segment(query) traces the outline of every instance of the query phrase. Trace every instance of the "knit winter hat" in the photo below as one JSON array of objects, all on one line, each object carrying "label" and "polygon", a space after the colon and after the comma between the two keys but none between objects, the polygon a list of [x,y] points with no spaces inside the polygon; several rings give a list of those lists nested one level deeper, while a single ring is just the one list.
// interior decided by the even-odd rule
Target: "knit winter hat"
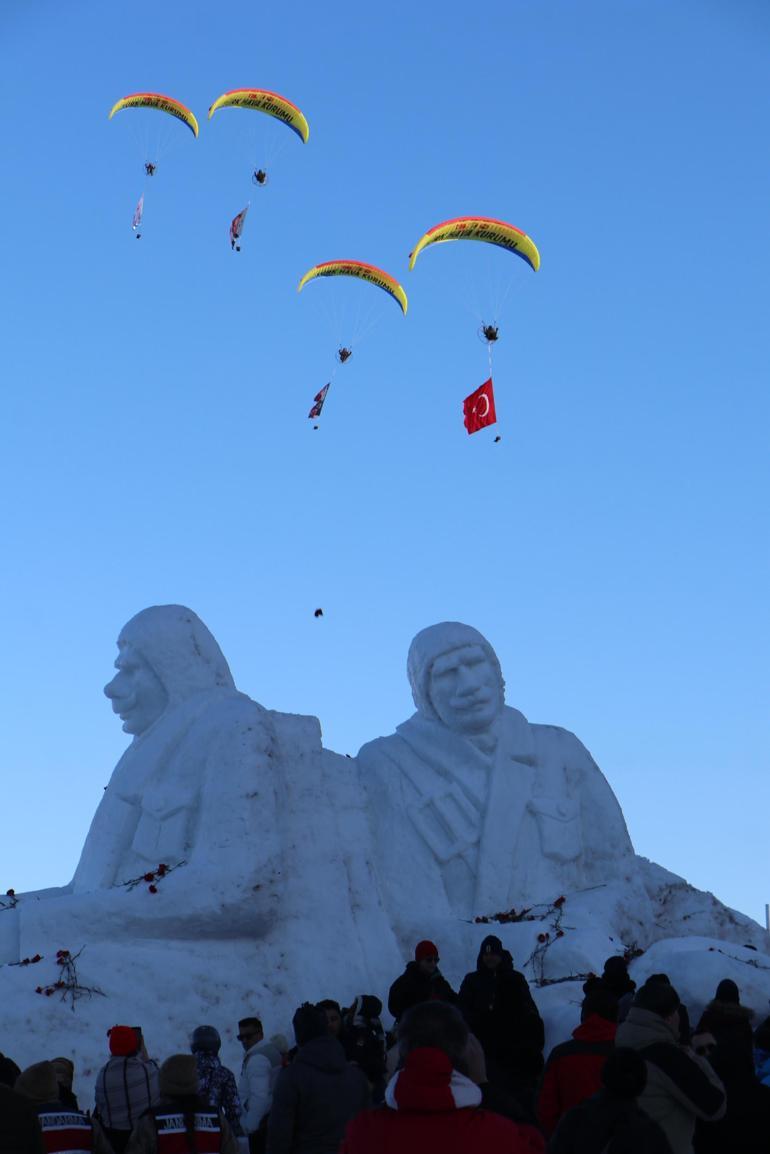
[{"label": "knit winter hat", "polygon": [[108,1032],[110,1053],[114,1056],[130,1056],[135,1054],[139,1051],[140,1045],[136,1030],[131,1026],[115,1025]]},{"label": "knit winter hat", "polygon": [[193,1054],[175,1054],[164,1061],[160,1068],[159,1075],[159,1088],[162,1097],[189,1097],[197,1095],[199,1087],[196,1058]]},{"label": "knit winter hat", "polygon": [[736,983],[730,979],[724,979],[719,982],[716,991],[715,998],[720,1001],[740,1005],[740,1000],[739,988]]},{"label": "knit winter hat", "polygon": [[437,946],[429,940],[422,940],[416,945],[414,954],[415,960],[418,962],[426,958],[439,956],[439,952]]},{"label": "knit winter hat", "polygon": [[53,1065],[50,1061],[44,1061],[32,1065],[25,1069],[16,1080],[14,1087],[16,1092],[35,1102],[42,1103],[58,1102],[59,1096],[59,1086]]}]

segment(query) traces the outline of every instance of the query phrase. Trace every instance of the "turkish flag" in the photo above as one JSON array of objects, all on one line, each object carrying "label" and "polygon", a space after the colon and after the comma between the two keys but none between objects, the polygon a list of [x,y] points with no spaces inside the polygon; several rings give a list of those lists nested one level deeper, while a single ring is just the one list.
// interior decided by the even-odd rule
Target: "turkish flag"
[{"label": "turkish flag", "polygon": [[496,423],[496,414],[492,379],[490,378],[466,398],[463,403],[464,423],[468,433],[472,434],[489,425]]}]

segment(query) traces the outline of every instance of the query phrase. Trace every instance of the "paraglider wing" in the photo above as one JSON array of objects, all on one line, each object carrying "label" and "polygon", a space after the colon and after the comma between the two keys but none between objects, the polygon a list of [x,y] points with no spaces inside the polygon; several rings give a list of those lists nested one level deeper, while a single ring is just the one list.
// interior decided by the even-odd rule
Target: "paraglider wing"
[{"label": "paraglider wing", "polygon": [[388,273],[376,267],[359,261],[345,260],[336,260],[322,263],[311,268],[302,278],[298,286],[298,293],[310,281],[318,277],[349,276],[363,280],[381,289],[394,299],[406,316],[408,306],[408,299],[403,287]]},{"label": "paraglider wing", "polygon": [[210,120],[218,109],[226,107],[236,107],[261,111],[281,121],[298,135],[306,144],[309,137],[309,125],[301,110],[290,101],[276,93],[264,89],[244,88],[230,91],[218,97],[209,109],[208,117]]},{"label": "paraglider wing", "polygon": [[490,243],[503,248],[522,258],[536,272],[540,265],[540,256],[536,245],[528,235],[511,224],[491,218],[481,217],[462,217],[442,222],[427,231],[420,239],[410,254],[409,268],[413,269],[416,260],[422,250],[432,244],[455,240],[475,240]]},{"label": "paraglider wing", "polygon": [[231,247],[235,248],[237,243],[243,232],[246,217],[250,204],[248,204],[245,208],[233,218],[230,227],[229,234]]},{"label": "paraglider wing", "polygon": [[196,138],[199,133],[198,121],[191,110],[173,98],[155,93],[137,93],[126,96],[115,103],[109,114],[109,120],[118,112],[125,109],[139,107],[156,109],[175,117],[186,124]]}]

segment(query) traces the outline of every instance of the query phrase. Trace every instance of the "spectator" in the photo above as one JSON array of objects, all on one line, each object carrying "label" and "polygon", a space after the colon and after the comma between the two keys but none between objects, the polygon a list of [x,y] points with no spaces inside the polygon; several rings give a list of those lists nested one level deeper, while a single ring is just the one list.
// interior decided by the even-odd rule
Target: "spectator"
[{"label": "spectator", "polygon": [[614,994],[601,986],[597,986],[585,997],[581,1010],[581,1024],[573,1031],[572,1040],[556,1046],[549,1055],[539,1093],[537,1107],[537,1117],[543,1131],[548,1137],[553,1133],[561,1117],[579,1103],[600,1091],[602,1084],[602,1071],[608,1056],[612,1053],[617,1025],[618,1001]]},{"label": "spectator", "polygon": [[97,1075],[95,1094],[95,1117],[99,1119],[116,1154],[123,1154],[134,1126],[143,1113],[158,1102],[158,1064],[139,1053],[145,1047],[134,1027],[117,1025],[108,1032],[111,1057]]},{"label": "spectator", "polygon": [[[59,1099],[59,1086],[52,1062],[44,1061],[29,1067],[21,1073],[15,1084],[16,1093],[27,1099],[36,1113],[45,1151],[49,1154],[67,1154],[74,1151],[91,1151],[95,1154],[112,1154],[112,1148],[97,1120],[93,1122],[81,1111],[64,1106]],[[6,1154],[6,1149],[3,1145],[2,1150]]]},{"label": "spectator", "polygon": [[544,1027],[525,976],[514,969],[512,957],[497,936],[489,935],[482,941],[475,970],[464,977],[460,990],[459,1004],[471,1031],[479,1040],[483,1048],[490,1082],[500,1084],[524,1098],[533,1096],[535,1085],[543,1067]]},{"label": "spectator", "polygon": [[166,1151],[188,1150],[193,1154],[204,1151],[208,1154],[238,1154],[238,1142],[222,1112],[210,1106],[199,1097],[196,1059],[193,1054],[176,1054],[165,1060],[160,1069],[159,1078],[160,1098],[156,1105],[145,1113],[133,1130],[125,1154],[162,1154]]},{"label": "spectator", "polygon": [[306,1002],[295,1013],[293,1023],[298,1052],[294,1062],[279,1072],[275,1087],[267,1134],[267,1154],[337,1154],[347,1122],[369,1104],[369,1088],[365,1075],[358,1067],[347,1062],[341,1043],[329,1034],[325,1012]]},{"label": "spectator", "polygon": [[274,1042],[265,1042],[261,1020],[255,1017],[248,1017],[240,1020],[238,1038],[241,1042],[245,1053],[242,1065],[239,1086],[242,1105],[241,1126],[248,1139],[250,1154],[262,1154],[265,1148],[268,1121],[275,1081],[282,1064],[282,1056]]},{"label": "spectator", "polygon": [[637,992],[626,1021],[619,1026],[616,1035],[616,1044],[643,1052],[647,1070],[646,1086],[639,1098],[639,1105],[665,1132],[673,1154],[691,1154],[696,1119],[719,1120],[725,1114],[725,1096],[724,1087],[706,1059],[679,1045],[679,997],[668,982],[648,980]]},{"label": "spectator", "polygon": [[586,994],[597,988],[602,988],[614,995],[618,1003],[618,1009],[617,1022],[624,1021],[631,1006],[636,988],[636,984],[630,977],[628,973],[628,964],[625,955],[613,955],[605,960],[602,975],[598,977],[592,976],[584,984],[583,989]]},{"label": "spectator", "polygon": [[729,979],[724,979],[718,984],[714,998],[706,1007],[698,1023],[696,1034],[711,1033],[723,1054],[730,1048],[744,1053],[747,1047],[751,1050],[753,1046],[753,1032],[751,1022],[753,1011],[749,1008],[741,1005],[739,990],[735,982]]},{"label": "spectator", "polygon": [[219,1058],[221,1038],[215,1027],[208,1025],[201,1025],[194,1030],[191,1039],[190,1047],[196,1061],[199,1097],[211,1107],[223,1112],[234,1135],[239,1136],[242,1132],[240,1123],[241,1105],[234,1075],[231,1070],[223,1066]]},{"label": "spectator", "polygon": [[457,1000],[457,995],[440,972],[438,965],[440,959],[437,946],[429,940],[423,940],[416,945],[414,961],[408,963],[404,972],[390,987],[388,1002],[388,1009],[397,1022],[403,1014],[414,1005],[424,1002],[437,1000],[455,1004]]},{"label": "spectator", "polygon": [[501,1116],[479,1108],[482,1098],[481,1089],[462,1072],[469,1030],[458,1009],[435,1001],[413,1007],[399,1023],[399,1043],[403,1066],[387,1086],[385,1106],[359,1114],[348,1126],[340,1154],[421,1154],[434,1151],[439,1154],[538,1154],[545,1148],[542,1138],[533,1128],[516,1124]]},{"label": "spectator", "polygon": [[[765,1153],[770,1147],[770,1087],[761,1084],[755,1069],[753,1036],[750,1024],[751,1011],[740,1005],[738,988],[733,981],[725,980],[719,984],[715,998],[705,1010],[693,1041],[695,1052],[707,1058],[724,1085],[726,1093],[726,1112],[722,1119],[715,1121],[697,1121],[694,1148],[697,1154],[720,1154],[724,1151],[735,1151],[744,1154]],[[700,1032],[702,1026],[708,1027],[708,1031]]]},{"label": "spectator", "polygon": [[607,1057],[601,1073],[602,1087],[598,1093],[574,1107],[561,1119],[548,1147],[549,1154],[671,1154],[671,1148],[660,1126],[651,1120],[637,1104],[637,1099],[644,1089],[647,1081],[647,1072],[644,1060],[635,1050],[618,1048]]},{"label": "spectator", "polygon": [[30,1102],[4,1084],[0,1083],[0,1150],[5,1154],[45,1154],[42,1135],[36,1112]]},{"label": "spectator", "polygon": [[384,1096],[386,1051],[385,1046],[385,1034],[380,1018],[382,1007],[380,999],[373,995],[359,995],[351,1006],[345,1013],[344,1028],[340,1037],[348,1061],[353,1062],[364,1072],[370,1085],[374,1102],[381,1102]]}]

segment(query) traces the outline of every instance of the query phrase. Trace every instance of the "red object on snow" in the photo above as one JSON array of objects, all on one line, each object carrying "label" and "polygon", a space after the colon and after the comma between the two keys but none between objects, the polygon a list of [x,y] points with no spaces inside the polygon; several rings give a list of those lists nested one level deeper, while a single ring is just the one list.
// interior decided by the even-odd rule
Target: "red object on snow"
[{"label": "red object on snow", "polygon": [[487,426],[496,423],[496,414],[492,379],[491,377],[466,398],[463,403],[464,423],[468,433],[472,434]]}]

